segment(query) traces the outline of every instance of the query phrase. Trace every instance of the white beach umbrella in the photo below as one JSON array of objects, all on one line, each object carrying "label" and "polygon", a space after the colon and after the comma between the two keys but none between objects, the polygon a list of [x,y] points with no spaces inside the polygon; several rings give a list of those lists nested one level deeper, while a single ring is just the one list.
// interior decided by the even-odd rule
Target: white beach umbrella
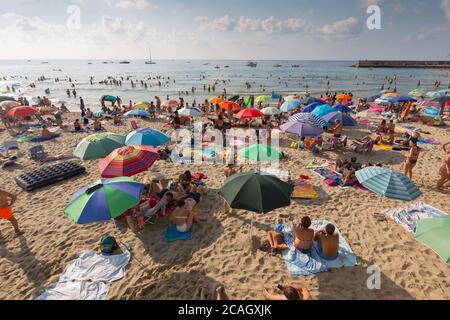
[{"label": "white beach umbrella", "polygon": [[178,111],[179,115],[183,116],[194,117],[198,117],[203,115],[203,113],[200,109],[196,108],[188,107],[184,107],[186,108],[183,108]]}]

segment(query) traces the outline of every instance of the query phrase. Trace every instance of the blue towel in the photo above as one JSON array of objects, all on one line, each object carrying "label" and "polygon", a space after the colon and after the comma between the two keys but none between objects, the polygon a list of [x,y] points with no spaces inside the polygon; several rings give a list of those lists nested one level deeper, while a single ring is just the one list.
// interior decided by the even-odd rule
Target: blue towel
[{"label": "blue towel", "polygon": [[30,141],[33,142],[43,142],[52,140],[57,138],[61,136],[59,135],[55,135],[47,138],[41,137],[32,138]]},{"label": "blue towel", "polygon": [[[340,233],[340,232],[336,227],[336,232],[338,232],[340,237],[339,252],[338,258],[330,261],[320,258],[317,252],[318,244],[314,241],[311,253],[305,254],[295,249],[293,242],[292,230],[290,225],[286,224],[282,225],[276,225],[275,230],[283,235],[284,240],[290,249],[283,251],[283,258],[285,261],[286,267],[291,274],[297,276],[309,276],[314,274],[328,271],[328,269],[355,266],[358,264],[355,256],[345,239]],[[330,222],[325,220],[317,220],[312,222],[311,228],[317,231],[323,228]]]},{"label": "blue towel", "polygon": [[195,231],[195,223],[192,227],[191,231],[184,233],[178,231],[175,225],[173,225],[167,228],[166,231],[164,238],[164,241],[169,243],[181,240],[185,241],[186,240],[191,240]]}]

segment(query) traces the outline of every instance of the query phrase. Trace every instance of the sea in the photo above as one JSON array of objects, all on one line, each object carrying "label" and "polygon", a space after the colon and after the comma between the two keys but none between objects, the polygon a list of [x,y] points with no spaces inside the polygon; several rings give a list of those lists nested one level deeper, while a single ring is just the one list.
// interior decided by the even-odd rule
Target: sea
[{"label": "sea", "polygon": [[[442,89],[450,84],[449,69],[378,69],[352,68],[356,61],[255,61],[256,67],[247,66],[248,61],[226,60],[155,60],[156,64],[146,64],[144,60],[129,60],[126,65],[117,60],[13,60],[9,61],[3,60],[0,64],[0,95],[13,94],[5,89],[9,85],[14,87],[16,97],[24,96],[31,100],[44,96],[65,101],[71,111],[79,111],[79,96],[83,97],[86,105],[96,111],[100,108],[100,98],[104,95],[119,96],[124,104],[141,101],[154,101],[157,95],[161,100],[182,98],[189,104],[199,104],[210,98],[222,95],[226,91],[227,96],[268,95],[274,93],[282,95],[311,93],[318,96],[327,92],[351,92],[357,97],[370,97],[389,87],[388,79],[396,78],[389,88],[404,95],[419,86],[428,91],[433,91],[435,82],[440,80]],[[100,84],[101,80],[112,79],[123,79],[122,86]],[[66,90],[71,88],[70,78],[77,92],[77,98],[67,96]],[[138,83],[135,87],[131,87],[131,80]],[[141,85],[141,80],[147,84],[147,88]],[[44,93],[47,88],[51,94]],[[37,87],[31,88],[32,82]],[[90,80],[92,76],[93,82],[91,86]]]}]

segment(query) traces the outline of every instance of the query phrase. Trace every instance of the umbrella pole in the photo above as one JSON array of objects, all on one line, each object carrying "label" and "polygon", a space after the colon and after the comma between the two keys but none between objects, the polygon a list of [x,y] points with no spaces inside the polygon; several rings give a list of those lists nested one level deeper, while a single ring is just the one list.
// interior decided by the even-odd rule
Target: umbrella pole
[{"label": "umbrella pole", "polygon": [[254,216],[254,212],[252,212],[251,223],[250,238],[250,243],[252,240],[253,232]]}]

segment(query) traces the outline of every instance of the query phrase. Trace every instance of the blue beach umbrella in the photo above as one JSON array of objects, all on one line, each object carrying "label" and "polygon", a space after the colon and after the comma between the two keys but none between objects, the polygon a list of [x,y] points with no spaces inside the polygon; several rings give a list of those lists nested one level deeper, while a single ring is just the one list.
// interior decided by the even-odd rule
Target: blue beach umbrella
[{"label": "blue beach umbrella", "polygon": [[128,134],[125,140],[125,145],[139,145],[154,146],[154,147],[166,144],[168,142],[172,139],[161,131],[149,128],[142,128],[144,129],[139,129]]},{"label": "blue beach umbrella", "polygon": [[318,106],[323,105],[323,102],[317,102],[310,104],[305,107],[302,112],[306,113],[310,113],[315,110]]},{"label": "blue beach umbrella", "polygon": [[289,112],[294,110],[298,108],[301,104],[300,100],[294,99],[292,100],[287,101],[280,107],[281,112]]},{"label": "blue beach umbrella", "polygon": [[305,105],[309,105],[315,103],[319,103],[323,104],[325,102],[320,99],[315,97],[309,97],[305,99],[301,102]]},{"label": "blue beach umbrella", "polygon": [[322,117],[322,119],[330,123],[332,123],[338,120],[345,126],[354,126],[358,123],[352,117],[344,113],[340,112],[331,112],[333,113],[326,114],[326,115]]},{"label": "blue beach umbrella", "polygon": [[303,113],[298,113],[290,117],[289,120],[290,122],[301,121],[305,121],[310,122],[319,127],[329,126],[329,123],[321,118],[310,113],[306,113],[302,112]]},{"label": "blue beach umbrella", "polygon": [[369,167],[364,169],[363,169],[356,172],[356,176],[359,182],[365,187],[373,192],[385,197],[408,201],[414,200],[421,195],[421,191],[414,185],[410,179],[401,173],[386,168],[378,167]]},{"label": "blue beach umbrella", "polygon": [[399,97],[395,97],[389,100],[389,102],[394,103],[399,103],[412,102],[416,102],[417,100],[411,97],[407,96],[397,96]]},{"label": "blue beach umbrella", "polygon": [[311,114],[321,117],[322,117],[328,114],[329,113],[335,112],[335,111],[332,107],[327,104],[326,104],[319,106],[312,111]]},{"label": "blue beach umbrella", "polygon": [[112,179],[102,179],[88,186],[82,188],[73,195],[69,203],[64,209],[64,214],[70,218],[74,222],[78,224],[87,224],[95,222],[99,222],[108,221],[117,217],[127,210],[132,208],[140,203],[141,195],[145,186],[127,177],[120,177]]},{"label": "blue beach umbrella", "polygon": [[295,121],[297,122],[290,122],[283,124],[280,128],[282,131],[287,133],[294,134],[300,137],[315,137],[320,135],[323,133],[323,129],[309,122],[301,122]]},{"label": "blue beach umbrella", "polygon": [[136,116],[143,117],[150,117],[150,113],[145,110],[139,109],[134,109],[136,110],[132,110],[124,114],[124,116],[128,117],[133,116],[138,117]]},{"label": "blue beach umbrella", "polygon": [[341,104],[339,104],[334,106],[333,105],[333,109],[336,111],[344,112],[347,113],[352,112],[352,109],[348,108],[348,107]]}]

